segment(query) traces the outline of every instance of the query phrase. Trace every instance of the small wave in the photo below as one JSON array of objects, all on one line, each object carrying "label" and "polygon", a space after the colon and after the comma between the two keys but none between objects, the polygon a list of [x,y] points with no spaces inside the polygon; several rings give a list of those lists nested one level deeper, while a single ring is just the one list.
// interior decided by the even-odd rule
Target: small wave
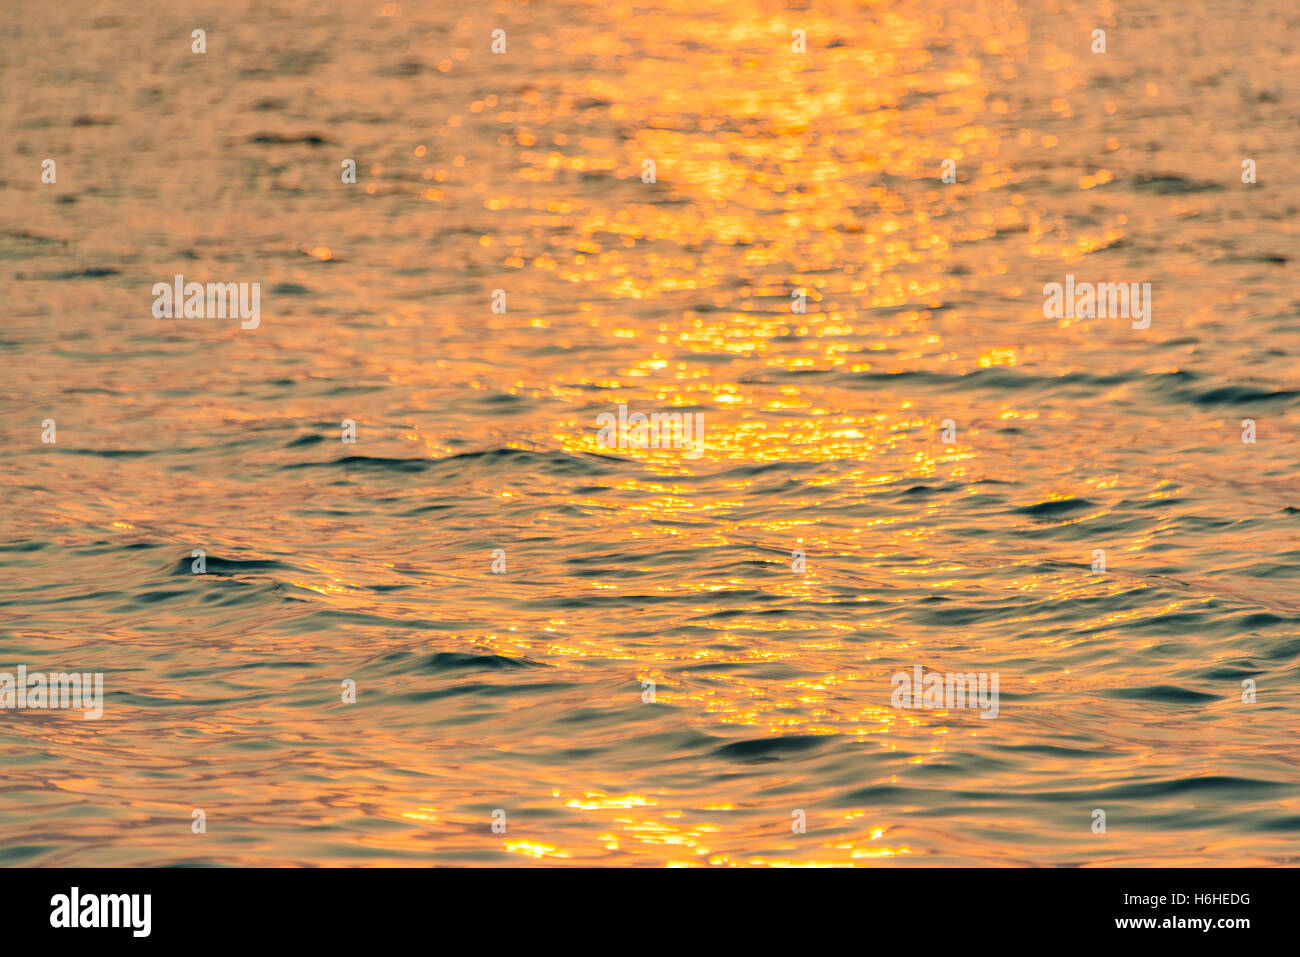
[{"label": "small wave", "polygon": [[1210,181],[1196,181],[1174,174],[1143,174],[1129,180],[1130,186],[1136,190],[1161,194],[1179,194],[1223,189],[1220,184]]},{"label": "small wave", "polygon": [[1184,704],[1201,703],[1218,700],[1221,696],[1211,695],[1172,685],[1156,685],[1142,687],[1107,689],[1100,692],[1103,696],[1132,700],[1144,700]]},{"label": "small wave", "polygon": [[751,762],[779,760],[783,755],[796,754],[812,750],[827,743],[826,737],[818,735],[785,735],[774,737],[767,737],[731,742],[720,746],[713,751],[714,755],[727,759]]},{"label": "small wave", "polygon": [[1098,504],[1086,499],[1076,498],[1069,498],[1043,502],[1014,509],[1018,513],[1038,518],[1050,518],[1071,513],[1090,508],[1095,508]]},{"label": "small wave", "polygon": [[330,144],[332,141],[320,134],[315,133],[289,134],[262,132],[253,135],[248,138],[247,142],[262,145],[303,145],[318,146]]},{"label": "small wave", "polygon": [[[274,560],[246,559],[246,560],[222,558],[208,553],[203,560],[208,575],[230,575],[248,572],[261,572],[275,570],[291,570],[293,566]],[[179,559],[173,567],[172,574],[190,576],[195,574],[192,570],[194,558],[187,554]]]},{"label": "small wave", "polygon": [[524,659],[517,659],[495,654],[472,654],[457,652],[439,652],[423,662],[423,668],[436,671],[459,670],[503,670],[522,669],[545,666],[541,663]]},{"label": "small wave", "polygon": [[291,463],[280,467],[286,469],[343,467],[395,472],[422,472],[431,470],[470,471],[492,468],[498,476],[502,467],[522,471],[535,470],[552,475],[587,475],[595,471],[607,471],[613,464],[625,461],[613,457],[584,453],[578,454],[505,448],[489,450],[452,455],[441,458],[402,458],[352,455],[322,462]]}]

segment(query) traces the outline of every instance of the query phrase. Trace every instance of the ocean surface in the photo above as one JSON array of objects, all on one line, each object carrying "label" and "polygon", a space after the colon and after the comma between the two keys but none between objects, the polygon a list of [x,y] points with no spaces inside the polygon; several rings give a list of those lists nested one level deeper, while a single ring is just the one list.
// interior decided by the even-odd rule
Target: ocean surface
[{"label": "ocean surface", "polygon": [[[1283,865],[1300,863],[1300,289],[1297,285],[1300,130],[1300,9],[1292,2],[780,2],[697,0],[454,3],[138,2],[7,3],[0,40],[0,670],[103,672],[103,711],[0,709],[0,863],[8,865]],[[1149,329],[1120,318],[1045,318],[1043,287],[1074,280],[1152,284]],[[260,320],[154,317],[152,288],[185,281],[260,283]],[[703,453],[602,445],[596,418],[619,409],[703,415]],[[893,708],[893,674],[996,673],[999,710]]]}]

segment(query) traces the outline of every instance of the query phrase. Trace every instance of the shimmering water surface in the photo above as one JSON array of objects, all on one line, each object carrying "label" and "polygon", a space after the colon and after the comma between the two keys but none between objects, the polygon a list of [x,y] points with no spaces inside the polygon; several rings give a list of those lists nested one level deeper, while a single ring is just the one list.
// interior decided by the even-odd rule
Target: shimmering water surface
[{"label": "shimmering water surface", "polygon": [[[777,2],[226,3],[136,2],[10,4],[0,34],[0,435],[0,669],[104,671],[106,712],[0,711],[0,862],[25,865],[288,864],[1295,864],[1300,833],[1300,502],[1296,481],[1300,296],[1295,282],[1300,140],[1300,12],[1293,3]],[[890,675],[913,669],[999,673],[1000,714],[892,709]],[[151,287],[179,273],[194,281],[261,282],[261,321],[153,318]],[[595,417],[618,407],[704,414],[705,454],[601,447]],[[1069,274],[1086,281],[1152,283],[1152,321],[1044,318],[1042,287]],[[192,549],[207,550],[207,575],[191,574]],[[57,159],[57,183],[39,182],[43,158]],[[207,53],[190,52],[192,29],[207,30]],[[1258,184],[1240,182],[1244,158],[1257,161]],[[1107,30],[1108,53],[1090,52],[1094,28]],[[791,312],[794,288],[808,290],[808,313]],[[357,422],[356,445],[340,442],[342,419]]]}]

